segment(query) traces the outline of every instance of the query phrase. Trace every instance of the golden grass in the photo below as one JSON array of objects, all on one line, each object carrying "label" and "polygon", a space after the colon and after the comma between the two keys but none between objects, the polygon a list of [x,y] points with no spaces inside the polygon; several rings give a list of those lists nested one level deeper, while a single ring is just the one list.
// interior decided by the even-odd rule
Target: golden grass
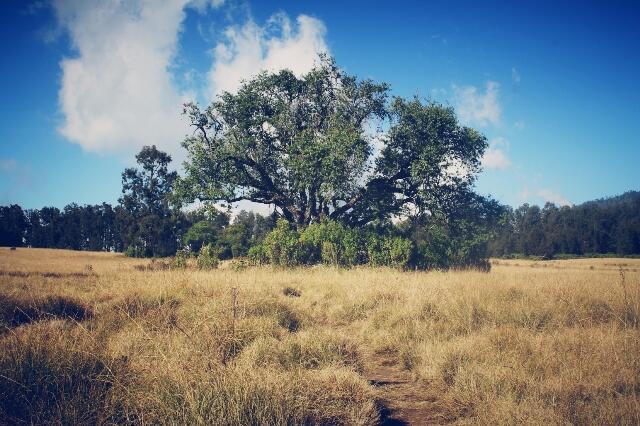
[{"label": "golden grass", "polygon": [[[200,270],[142,270],[149,260],[129,259],[117,254],[28,249],[0,249],[0,417],[7,423],[172,423],[241,425],[252,424],[375,424],[379,419],[376,388],[367,381],[367,366],[381,354],[395,359],[419,381],[439,390],[440,405],[451,414],[441,418],[459,423],[492,424],[640,424],[640,259],[586,259],[544,262],[497,260],[490,273],[463,271],[441,272],[410,272],[365,268],[345,270],[322,267],[290,270],[263,268]],[[32,311],[32,321],[10,321],[17,309]],[[80,306],[87,315],[67,315],[59,306]],[[233,287],[237,302],[234,320],[232,304]]]}]

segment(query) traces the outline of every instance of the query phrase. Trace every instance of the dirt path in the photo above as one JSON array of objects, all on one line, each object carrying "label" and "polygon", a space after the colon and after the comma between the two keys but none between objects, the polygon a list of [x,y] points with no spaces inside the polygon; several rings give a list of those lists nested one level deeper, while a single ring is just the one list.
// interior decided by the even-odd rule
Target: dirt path
[{"label": "dirt path", "polygon": [[429,425],[450,423],[458,417],[447,405],[443,399],[446,390],[432,384],[414,380],[410,373],[399,366],[396,358],[390,354],[368,356],[368,366],[365,372],[366,378],[379,390],[379,401],[382,411],[382,418],[381,425]]}]

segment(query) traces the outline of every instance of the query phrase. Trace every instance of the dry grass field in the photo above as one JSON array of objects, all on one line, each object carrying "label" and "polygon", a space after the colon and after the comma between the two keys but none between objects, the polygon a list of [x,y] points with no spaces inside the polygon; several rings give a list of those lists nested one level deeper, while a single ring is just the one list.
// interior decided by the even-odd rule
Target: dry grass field
[{"label": "dry grass field", "polygon": [[406,272],[368,268],[344,270],[321,267],[289,270],[223,267],[215,271],[148,269],[149,260],[131,259],[116,254],[1,248],[0,257],[0,423],[111,424],[115,423],[248,425],[253,424],[343,424],[347,425],[456,423],[465,424],[640,424],[640,260],[608,259],[539,262],[495,260],[491,272]]}]

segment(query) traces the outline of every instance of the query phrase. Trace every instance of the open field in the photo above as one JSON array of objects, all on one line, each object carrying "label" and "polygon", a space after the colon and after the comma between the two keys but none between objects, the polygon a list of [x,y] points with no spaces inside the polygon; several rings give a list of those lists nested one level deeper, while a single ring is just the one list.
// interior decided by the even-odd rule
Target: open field
[{"label": "open field", "polygon": [[321,267],[289,270],[226,267],[214,271],[145,269],[150,261],[103,253],[1,248],[0,259],[0,423],[102,424],[106,423],[267,424],[405,424],[454,423],[469,424],[640,424],[640,259],[587,259],[543,262],[496,260],[491,272],[406,272],[368,268],[344,270]]}]

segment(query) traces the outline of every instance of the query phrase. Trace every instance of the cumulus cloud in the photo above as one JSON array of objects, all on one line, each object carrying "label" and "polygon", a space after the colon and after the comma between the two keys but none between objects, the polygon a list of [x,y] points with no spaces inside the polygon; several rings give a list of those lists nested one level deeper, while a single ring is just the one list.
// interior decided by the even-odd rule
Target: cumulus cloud
[{"label": "cumulus cloud", "polygon": [[511,162],[504,152],[501,149],[489,147],[486,151],[482,159],[482,165],[485,169],[494,170],[503,170],[507,169],[511,166]]},{"label": "cumulus cloud", "polygon": [[509,148],[509,143],[506,139],[499,137],[491,141],[482,159],[482,165],[485,169],[492,170],[504,170],[510,168],[512,164],[504,150]]},{"label": "cumulus cloud", "polygon": [[540,188],[532,191],[525,189],[520,193],[520,198],[524,200],[528,200],[534,198],[540,199],[544,202],[550,202],[562,206],[569,205],[573,205],[567,198],[560,194],[550,189],[546,188]]},{"label": "cumulus cloud", "polygon": [[181,96],[173,85],[169,67],[175,55],[179,28],[184,16],[185,0],[164,1],[155,8],[150,1],[124,2],[110,2],[96,0],[84,2],[56,1],[55,6],[60,22],[68,31],[74,46],[78,53],[77,57],[64,59],[61,63],[63,73],[59,99],[65,118],[59,132],[88,151],[114,151],[154,143],[165,149],[176,145],[185,130],[179,115]]},{"label": "cumulus cloud", "polygon": [[486,126],[490,124],[499,125],[502,109],[498,97],[500,84],[491,80],[486,83],[486,89],[483,94],[474,86],[453,86],[454,98],[454,103],[459,116],[462,121],[468,124],[475,124],[481,126]]},{"label": "cumulus cloud", "polygon": [[59,102],[64,118],[59,130],[64,137],[90,151],[105,152],[129,152],[137,150],[143,145],[155,144],[170,152],[175,151],[187,130],[180,114],[182,104],[191,94],[181,92],[176,86],[170,69],[178,48],[178,39],[187,6],[203,10],[207,7],[221,5],[221,0],[153,0],[113,1],[91,0],[84,1],[54,0],[53,5],[59,24],[69,35],[76,54],[61,61],[62,75]]},{"label": "cumulus cloud", "polygon": [[178,87],[174,64],[180,48],[179,38],[187,7],[202,13],[221,5],[224,0],[145,0],[117,1],[89,0],[53,0],[53,6],[60,28],[68,33],[75,53],[61,61],[62,76],[59,94],[59,104],[64,117],[59,129],[61,134],[87,151],[131,154],[144,145],[156,144],[159,148],[174,154],[181,154],[180,143],[189,129],[181,114],[182,103],[203,95],[210,99],[219,91],[236,89],[241,79],[250,77],[262,70],[274,71],[286,67],[299,74],[309,71],[320,52],[328,51],[324,41],[325,29],[323,22],[302,14],[293,22],[284,14],[275,15],[262,27],[249,18],[244,25],[232,25],[223,32],[223,40],[213,48],[214,56],[207,87],[195,87],[194,80],[183,79],[190,87],[185,90]]},{"label": "cumulus cloud", "polygon": [[326,30],[324,25],[320,20],[304,15],[298,16],[294,24],[285,14],[280,13],[273,16],[263,27],[250,20],[241,26],[232,26],[225,31],[223,40],[214,47],[214,62],[209,73],[210,93],[215,95],[225,91],[236,91],[242,80],[247,79],[262,71],[275,71],[288,68],[298,76],[311,69],[316,61],[319,53],[329,52],[324,39]]}]

